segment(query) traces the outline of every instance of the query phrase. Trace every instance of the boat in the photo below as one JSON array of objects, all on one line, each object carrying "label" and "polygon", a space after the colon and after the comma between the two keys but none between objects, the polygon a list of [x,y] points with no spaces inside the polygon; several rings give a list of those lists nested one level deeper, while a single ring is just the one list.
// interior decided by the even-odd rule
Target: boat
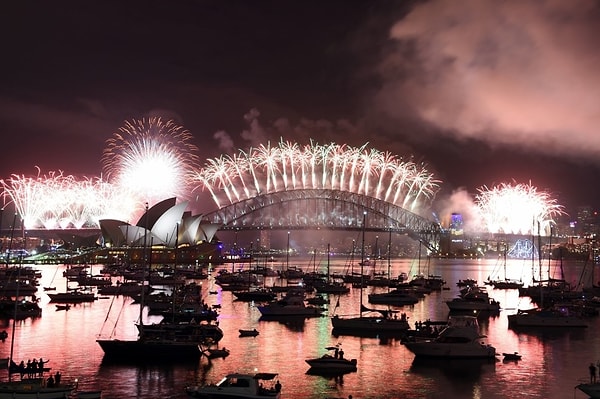
[{"label": "boat", "polygon": [[64,310],[68,311],[71,307],[71,305],[69,304],[56,304],[55,307],[56,307],[56,311]]},{"label": "boat", "polygon": [[519,280],[511,279],[507,278],[507,274],[506,270],[507,266],[507,251],[506,248],[503,252],[503,261],[504,279],[500,279],[492,280],[489,276],[486,284],[493,286],[496,289],[519,289],[523,287],[524,283]]},{"label": "boat", "polygon": [[597,383],[581,383],[575,386],[576,389],[578,389],[587,395],[589,398],[594,399],[600,399],[600,382],[595,382]]},{"label": "boat", "polygon": [[73,399],[101,399],[102,397],[102,391],[100,390],[92,390],[88,391],[75,391],[73,394]]},{"label": "boat", "polygon": [[[68,397],[76,389],[77,383],[61,381],[61,373],[51,374],[46,378],[45,373],[51,370],[43,366],[47,361],[41,359],[39,363],[37,361],[30,363],[29,369],[25,369],[25,364],[21,362],[22,367],[14,362],[14,343],[16,319],[16,306],[15,313],[13,317],[10,353],[7,363],[8,380],[0,382],[0,399],[31,399],[35,398],[48,399],[63,399]],[[17,288],[15,299],[19,298],[20,293]],[[20,379],[16,379],[16,374],[20,374]],[[20,267],[19,269],[19,278],[20,276]],[[26,347],[25,342],[23,346]]]},{"label": "boat", "polygon": [[249,302],[253,301],[260,302],[266,302],[274,300],[276,298],[276,294],[272,290],[265,288],[251,288],[251,289],[239,291],[233,291],[232,293],[236,298],[237,300]]},{"label": "boat", "polygon": [[569,307],[558,305],[546,308],[536,308],[524,310],[518,310],[516,314],[508,315],[508,319],[509,327],[514,328],[522,327],[527,328],[551,327],[556,328],[584,328],[588,327],[588,323],[579,316],[572,314]]},{"label": "boat", "polygon": [[216,399],[222,398],[225,399],[258,399],[271,398],[280,399],[281,384],[277,381],[273,383],[277,375],[276,373],[260,373],[252,374],[232,373],[225,376],[221,381],[216,384],[211,384],[200,386],[189,386],[185,388],[185,392],[190,396],[195,398]]},{"label": "boat", "polygon": [[324,311],[320,308],[312,305],[307,306],[304,302],[304,289],[290,289],[288,291],[283,299],[263,305],[257,307],[263,317],[295,316],[310,317],[319,317]]},{"label": "boat", "polygon": [[310,367],[310,372],[320,372],[333,374],[356,371],[357,369],[357,359],[348,359],[344,358],[344,353],[337,344],[336,346],[325,347],[326,350],[334,352],[334,355],[327,353],[318,358],[307,359],[306,362]]},{"label": "boat", "polygon": [[[104,359],[121,362],[149,361],[160,362],[170,360],[198,360],[202,354],[200,346],[212,342],[217,342],[224,335],[216,324],[208,323],[184,322],[180,323],[163,321],[155,324],[143,324],[143,311],[145,303],[145,291],[142,289],[138,320],[135,324],[138,330],[138,335],[136,339],[117,339],[112,334],[107,337],[100,337],[95,340],[104,352]],[[146,218],[148,218],[148,209],[146,209]],[[146,267],[150,270],[150,261]],[[144,236],[144,245],[147,240]]]},{"label": "boat", "polygon": [[228,356],[229,356],[230,352],[227,348],[223,347],[224,348],[208,348],[203,350],[203,353],[206,357],[210,359],[219,358],[224,358]]},{"label": "boat", "polygon": [[330,245],[328,242],[327,249],[327,275],[325,280],[321,279],[315,280],[314,285],[316,292],[320,294],[346,294],[350,292],[350,288],[345,285],[347,284],[337,281],[331,281],[330,262],[330,256],[331,252]]},{"label": "boat", "polygon": [[97,298],[95,294],[91,292],[84,292],[76,289],[68,292],[47,293],[50,298],[50,302],[71,303],[77,303],[92,302],[96,300]]},{"label": "boat", "polygon": [[507,361],[511,360],[513,361],[517,361],[522,359],[522,355],[518,354],[518,352],[514,352],[512,353],[503,353],[503,359]]},{"label": "boat", "polygon": [[[372,309],[368,308],[363,305],[363,284],[360,284],[360,302],[358,315],[354,316],[346,316],[334,315],[331,319],[334,335],[342,334],[351,335],[375,335],[382,334],[400,336],[404,335],[410,327],[407,317],[404,313],[398,318],[395,311],[379,309]],[[364,259],[364,242],[366,222],[366,212],[363,216],[362,241],[361,259]],[[362,265],[360,275],[365,274]]]},{"label": "boat", "polygon": [[479,358],[481,359],[490,358],[495,358],[496,354],[496,349],[492,346],[481,341],[485,336],[480,335],[478,322],[476,317],[472,316],[449,316],[447,325],[439,334],[436,338],[423,340],[417,339],[403,342],[407,349],[414,353],[416,357],[471,359]]},{"label": "boat", "polygon": [[242,337],[255,337],[260,334],[258,333],[260,332],[255,329],[249,330],[239,329],[239,336]]},{"label": "boat", "polygon": [[388,292],[382,293],[377,293],[369,294],[368,299],[369,303],[374,304],[385,304],[395,306],[413,305],[419,302],[419,299],[413,291],[408,289],[395,289]]},{"label": "boat", "polygon": [[462,295],[460,297],[445,301],[446,304],[451,311],[477,311],[500,312],[500,303],[494,299],[489,297],[488,293],[481,287],[472,287]]}]

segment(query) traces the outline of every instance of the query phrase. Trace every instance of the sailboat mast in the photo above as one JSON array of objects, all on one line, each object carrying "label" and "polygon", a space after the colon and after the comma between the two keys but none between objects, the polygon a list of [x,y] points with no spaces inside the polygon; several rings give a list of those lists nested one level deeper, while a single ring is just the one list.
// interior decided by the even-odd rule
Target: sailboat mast
[{"label": "sailboat mast", "polygon": [[364,275],[364,263],[365,241],[366,218],[366,211],[364,211],[363,214],[362,233],[361,256],[361,260],[360,264],[361,268],[360,293],[360,313],[362,316],[363,302],[363,297]]},{"label": "sailboat mast", "polygon": [[[9,361],[8,365],[9,369],[8,377],[10,383],[11,379],[10,366],[13,362],[14,350],[15,332],[17,315],[18,305],[19,289],[20,283],[19,283],[21,271],[21,261],[22,251],[19,260],[19,266],[17,276],[17,283],[13,319],[11,337],[11,343]],[[7,268],[11,252],[17,215],[15,212],[11,231],[11,235],[9,245],[9,251],[7,257]]]},{"label": "sailboat mast", "polygon": [[[147,233],[149,228],[148,223],[149,216],[148,214],[149,206],[147,201],[145,204],[145,213],[144,234],[144,238],[143,255],[142,259],[143,261],[142,274],[141,297],[140,307],[139,314],[139,323],[143,325],[143,310],[145,302],[145,295],[146,273],[146,266],[148,265],[148,273],[150,268],[148,264],[147,244]],[[143,329],[140,329],[140,334],[142,334]]]},{"label": "sailboat mast", "polygon": [[327,282],[329,285],[330,281],[330,243],[328,243],[327,248]]}]

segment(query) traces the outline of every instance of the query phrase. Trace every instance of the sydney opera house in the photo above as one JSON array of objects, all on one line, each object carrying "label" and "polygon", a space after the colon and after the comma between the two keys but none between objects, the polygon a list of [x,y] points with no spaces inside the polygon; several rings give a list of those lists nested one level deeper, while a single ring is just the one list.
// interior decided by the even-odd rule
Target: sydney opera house
[{"label": "sydney opera house", "polygon": [[185,264],[218,263],[221,258],[221,250],[222,246],[215,235],[220,226],[201,219],[203,215],[193,215],[186,210],[188,202],[176,203],[175,197],[160,202],[146,210],[136,225],[113,219],[100,220],[101,238],[100,245],[104,248],[103,252],[105,257],[104,262],[117,262],[137,264],[149,261],[153,264]]}]

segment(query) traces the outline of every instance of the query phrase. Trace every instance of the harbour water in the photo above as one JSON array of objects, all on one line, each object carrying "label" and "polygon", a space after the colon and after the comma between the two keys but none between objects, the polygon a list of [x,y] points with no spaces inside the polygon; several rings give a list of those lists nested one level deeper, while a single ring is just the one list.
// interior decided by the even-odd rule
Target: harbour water
[{"label": "harbour water", "polygon": [[[333,314],[344,315],[358,314],[361,290],[355,289],[339,297],[331,296],[326,316],[299,321],[262,321],[255,304],[235,301],[230,291],[221,291],[212,279],[201,280],[206,303],[221,305],[219,323],[225,334],[219,346],[231,349],[230,357],[210,360],[204,357],[197,363],[110,364],[103,361],[103,353],[95,340],[99,334],[108,335],[114,327],[116,337],[134,339],[137,333],[134,324],[139,314],[139,307],[128,297],[104,297],[94,302],[75,305],[68,311],[57,311],[42,288],[51,284],[61,292],[67,285],[62,275],[63,266],[35,266],[43,272],[38,295],[43,311],[42,317],[17,321],[14,339],[14,360],[44,357],[54,372],[60,370],[65,378],[78,378],[82,389],[102,389],[104,398],[187,398],[183,388],[190,384],[217,382],[226,372],[278,372],[284,398],[348,398],[397,398],[496,399],[515,395],[526,398],[586,398],[573,387],[580,382],[589,380],[588,364],[600,360],[600,317],[589,318],[589,329],[516,332],[508,328],[507,315],[532,306],[527,298],[519,297],[517,290],[499,290],[488,288],[490,295],[501,303],[502,310],[499,315],[479,320],[483,332],[500,355],[504,352],[519,352],[524,357],[519,361],[503,361],[501,355],[496,362],[467,361],[448,361],[414,362],[414,356],[398,340],[373,337],[333,336],[330,318]],[[414,306],[398,308],[409,317],[410,322],[447,319],[448,311],[445,301],[458,295],[457,280],[472,278],[482,283],[499,267],[496,260],[433,260],[422,273],[442,275],[450,289],[430,294]],[[309,376],[305,359],[323,355],[327,346],[341,343],[346,358],[357,358],[358,371],[338,377]],[[508,278],[522,279],[527,286],[532,279],[531,261],[508,260]],[[566,281],[578,283],[583,273],[590,280],[590,266],[581,262],[563,264]],[[394,260],[391,264],[392,276],[402,272],[417,273],[412,260]],[[9,357],[12,323],[5,320],[2,328],[9,332],[9,339],[0,344],[0,357]],[[256,337],[239,337],[238,330],[255,328],[261,333]],[[343,272],[345,260],[332,259],[331,272]],[[387,290],[386,288],[368,288],[363,291],[365,305],[367,292]],[[275,278],[267,278],[266,285],[279,284]],[[306,269],[309,260],[296,263]],[[552,265],[549,270],[558,270],[558,265]],[[318,268],[326,270],[323,262]],[[282,267],[274,262],[271,267]]]}]

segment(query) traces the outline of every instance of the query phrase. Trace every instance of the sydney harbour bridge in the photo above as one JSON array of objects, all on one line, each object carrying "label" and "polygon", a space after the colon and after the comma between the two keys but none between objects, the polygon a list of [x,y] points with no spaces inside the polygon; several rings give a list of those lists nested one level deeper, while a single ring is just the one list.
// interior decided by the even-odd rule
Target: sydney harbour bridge
[{"label": "sydney harbour bridge", "polygon": [[221,230],[305,230],[318,229],[341,230],[360,230],[404,234],[422,242],[432,251],[437,251],[439,244],[440,225],[408,209],[419,209],[430,202],[437,188],[437,182],[422,166],[382,152],[335,145],[325,146],[313,145],[302,148],[292,145],[281,144],[277,147],[262,147],[250,153],[233,158],[225,157],[210,161],[200,173],[203,189],[210,192],[219,209],[203,216],[210,221],[221,225]]}]

